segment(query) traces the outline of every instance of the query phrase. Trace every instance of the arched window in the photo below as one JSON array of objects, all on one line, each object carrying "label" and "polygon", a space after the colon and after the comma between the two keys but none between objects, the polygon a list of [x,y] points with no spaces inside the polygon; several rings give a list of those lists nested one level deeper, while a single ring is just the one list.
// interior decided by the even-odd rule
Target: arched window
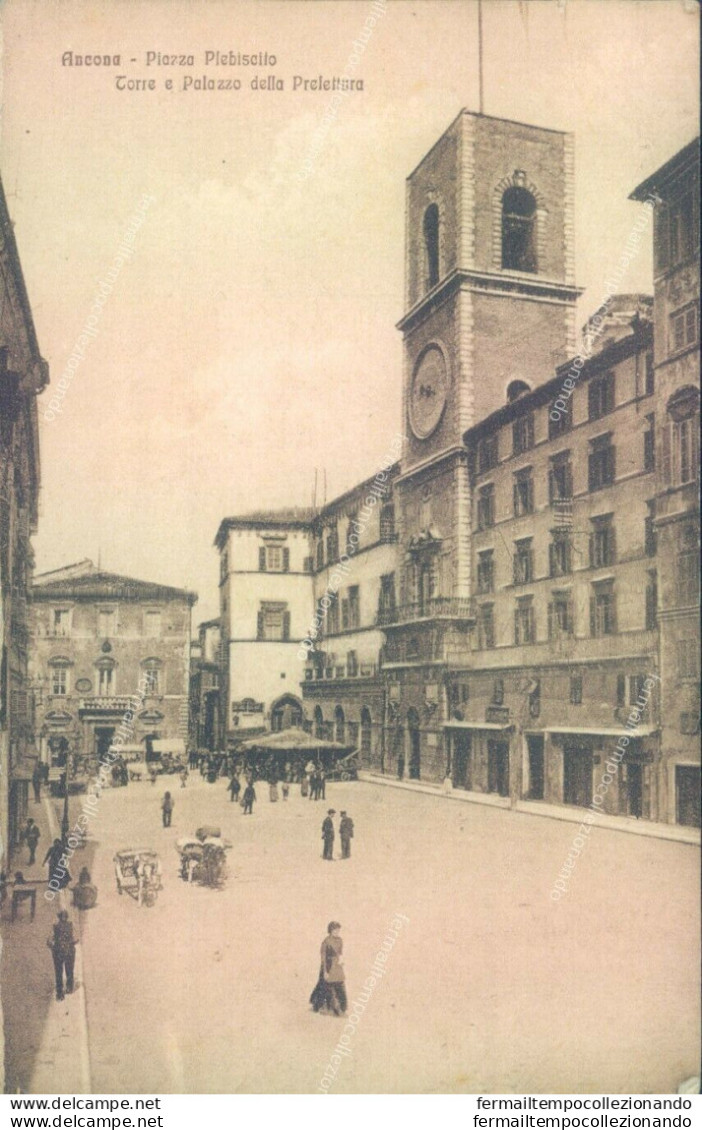
[{"label": "arched window", "polygon": [[297,728],[302,726],[303,718],[303,712],[301,704],[293,695],[284,695],[271,706],[271,728],[275,733],[293,727]]},{"label": "arched window", "polygon": [[439,282],[439,210],[437,204],[431,203],[425,212],[423,224],[426,256],[427,274],[427,290],[433,287]]},{"label": "arched window", "polygon": [[324,728],[323,712],[321,706],[316,706],[314,712],[314,734],[316,738],[321,739],[323,738]]},{"label": "arched window", "polygon": [[536,202],[534,197],[526,188],[516,186],[506,189],[502,199],[502,268],[526,272],[537,272],[536,239]]},{"label": "arched window", "polygon": [[364,707],[361,712],[360,733],[360,744],[363,764],[370,764],[371,756],[372,721],[370,712],[368,708]]},{"label": "arched window", "polygon": [[345,717],[344,712],[341,706],[337,706],[335,710],[334,721],[334,740],[340,743],[344,743],[346,731],[345,722]]}]

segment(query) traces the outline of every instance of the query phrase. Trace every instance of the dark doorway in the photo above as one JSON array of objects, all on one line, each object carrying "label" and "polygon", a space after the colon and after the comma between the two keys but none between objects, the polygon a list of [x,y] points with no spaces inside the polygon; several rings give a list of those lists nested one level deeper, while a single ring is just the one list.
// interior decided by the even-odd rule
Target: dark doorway
[{"label": "dark doorway", "polygon": [[569,744],[564,747],[564,792],[563,797],[564,803],[585,807],[590,805],[592,798],[592,751],[589,746],[576,744]]},{"label": "dark doorway", "polygon": [[102,759],[110,750],[114,737],[115,731],[115,727],[96,727],[95,731],[96,753],[98,759]]},{"label": "dark doorway", "polygon": [[629,762],[626,767],[627,779],[627,792],[628,814],[637,818],[641,818],[643,814],[643,767],[641,763],[637,762]]},{"label": "dark doorway", "polygon": [[693,766],[676,766],[675,774],[676,788],[676,823],[689,826],[700,827],[701,819],[700,768]]},{"label": "dark doorway", "polygon": [[504,797],[509,796],[509,743],[502,741],[488,740],[488,792],[497,794]]},{"label": "dark doorway", "polygon": [[459,732],[454,732],[453,741],[453,787],[468,790],[472,789],[472,767],[471,762],[472,744],[470,732]]},{"label": "dark doorway", "polygon": [[527,735],[528,752],[529,784],[528,798],[540,800],[544,798],[544,739],[542,735]]},{"label": "dark doorway", "polygon": [[408,711],[407,723],[409,738],[409,758],[408,775],[410,779],[420,779],[421,765],[421,735],[419,727],[419,719],[415,710]]}]

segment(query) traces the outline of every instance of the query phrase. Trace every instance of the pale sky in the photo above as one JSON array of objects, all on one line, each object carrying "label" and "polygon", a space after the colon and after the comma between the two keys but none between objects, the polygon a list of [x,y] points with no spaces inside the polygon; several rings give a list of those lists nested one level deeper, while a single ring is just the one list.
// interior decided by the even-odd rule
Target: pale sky
[{"label": "pale sky", "polygon": [[[331,94],[291,90],[293,77],[341,76],[373,1],[121,0],[5,0],[3,7],[3,111],[0,164],[42,352],[57,383],[130,218],[145,193],[155,197],[101,316],[98,332],[66,393],[59,420],[41,419],[51,388],[40,400],[42,487],[40,529],[35,541],[38,572],[89,556],[111,570],[198,590],[194,623],[217,614],[217,555],[211,544],[221,517],[254,508],[311,503],[314,469],[326,467],[328,499],[375,471],[400,426],[402,340],[394,325],[403,312],[405,178],[462,107],[478,110],[476,3],[471,0],[390,0],[353,73],[366,88],[345,98],[307,182],[296,180]],[[698,129],[698,19],[696,5],[677,0],[565,0],[485,0],[485,113],[576,133],[576,273],[584,288],[580,322],[599,305],[609,264],[615,263],[639,212],[627,196],[638,182],[695,136]],[[204,67],[206,50],[275,54],[275,67]],[[122,54],[122,65],[112,69],[61,66],[65,52]],[[242,79],[240,92],[179,90],[185,76]],[[621,289],[652,291],[648,248],[634,263]],[[195,55],[194,67],[145,66],[146,51]],[[116,75],[157,80],[156,91],[117,91]],[[284,79],[285,91],[252,91],[248,84],[256,73]]]}]

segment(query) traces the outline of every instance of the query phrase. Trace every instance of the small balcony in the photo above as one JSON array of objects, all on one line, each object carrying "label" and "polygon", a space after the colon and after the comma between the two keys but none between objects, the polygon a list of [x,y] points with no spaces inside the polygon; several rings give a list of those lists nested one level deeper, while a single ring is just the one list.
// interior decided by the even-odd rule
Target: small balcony
[{"label": "small balcony", "polygon": [[378,615],[378,625],[382,626],[407,624],[417,621],[443,619],[471,622],[475,620],[475,607],[472,598],[448,597],[432,597],[420,602],[407,603],[390,609],[380,609]]},{"label": "small balcony", "polygon": [[130,698],[122,696],[111,696],[97,695],[80,699],[79,706],[80,713],[105,714],[123,714],[130,710],[132,701]]}]

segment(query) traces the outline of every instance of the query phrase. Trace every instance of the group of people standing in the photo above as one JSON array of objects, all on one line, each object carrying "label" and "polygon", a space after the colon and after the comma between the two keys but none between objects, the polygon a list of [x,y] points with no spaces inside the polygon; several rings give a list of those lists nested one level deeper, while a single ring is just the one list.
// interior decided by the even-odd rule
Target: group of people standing
[{"label": "group of people standing", "polygon": [[[334,848],[335,832],[333,818],[336,813],[334,809],[330,809],[322,825],[323,852],[322,859],[333,862],[334,856]],[[340,814],[339,833],[341,844],[341,859],[350,859],[351,849],[351,840],[354,835],[354,822],[343,809]]]}]

